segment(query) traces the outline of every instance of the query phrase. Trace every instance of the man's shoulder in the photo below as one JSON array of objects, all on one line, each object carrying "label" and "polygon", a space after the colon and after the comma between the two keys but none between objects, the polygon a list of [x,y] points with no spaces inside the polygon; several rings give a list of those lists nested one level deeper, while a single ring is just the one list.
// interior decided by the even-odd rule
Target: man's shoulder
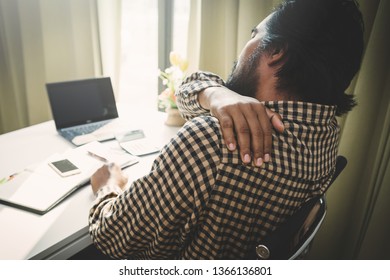
[{"label": "man's shoulder", "polygon": [[215,134],[218,136],[221,134],[220,129],[220,125],[218,119],[212,116],[209,116],[205,115],[203,116],[199,116],[195,117],[188,121],[186,123],[183,127],[183,129],[190,130],[195,132],[204,133]]},{"label": "man's shoulder", "polygon": [[205,148],[209,146],[213,146],[215,148],[221,147],[222,141],[222,134],[220,128],[219,122],[215,117],[209,116],[198,116],[186,122],[182,128],[179,131],[177,135],[181,142],[185,143],[185,145],[192,145],[201,146]]},{"label": "man's shoulder", "polygon": [[169,152],[162,151],[162,154],[178,154],[183,157],[194,158],[201,158],[213,161],[214,162],[220,162],[222,153],[222,137],[219,128],[219,124],[216,118],[209,116],[199,116],[187,121],[183,126],[164,148]]}]

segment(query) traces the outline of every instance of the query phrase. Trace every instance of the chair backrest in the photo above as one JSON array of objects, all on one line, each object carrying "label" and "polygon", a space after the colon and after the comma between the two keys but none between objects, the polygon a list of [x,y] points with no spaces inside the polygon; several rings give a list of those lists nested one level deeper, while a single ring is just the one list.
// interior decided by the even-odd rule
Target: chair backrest
[{"label": "chair backrest", "polygon": [[[326,203],[325,196],[313,198],[303,204],[299,210],[295,213],[283,224],[265,238],[258,242],[251,252],[249,258],[266,259],[296,259],[300,257],[306,252],[308,251],[309,246],[320,227],[326,215]],[[338,155],[336,163],[336,169],[329,186],[332,184],[346,166],[347,162],[346,158]]]}]

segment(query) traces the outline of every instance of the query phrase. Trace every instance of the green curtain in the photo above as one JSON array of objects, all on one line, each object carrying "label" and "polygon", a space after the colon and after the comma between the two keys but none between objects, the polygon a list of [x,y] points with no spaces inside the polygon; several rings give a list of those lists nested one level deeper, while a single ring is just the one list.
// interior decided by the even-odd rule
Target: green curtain
[{"label": "green curtain", "polygon": [[[389,170],[390,144],[389,135],[390,113],[389,101],[390,97],[390,74],[389,70],[390,60],[390,37],[386,29],[390,24],[390,0],[359,0],[366,27],[365,37],[366,47],[361,69],[348,90],[357,96],[358,106],[344,118],[339,120],[342,127],[339,152],[349,160],[345,170],[331,187],[327,195],[328,203],[328,212],[324,223],[314,241],[310,255],[311,259],[390,259],[390,242],[386,236],[390,236],[390,226],[386,218],[390,213],[390,174]],[[235,59],[249,37],[251,28],[268,15],[274,5],[281,1],[223,0],[193,0],[191,4],[191,14],[189,32],[189,44],[188,48],[189,58],[194,70],[200,69],[214,72],[226,78]]]},{"label": "green curtain", "polygon": [[345,117],[340,145],[339,153],[347,157],[349,162],[346,169],[330,189],[328,195],[328,215],[322,228],[315,240],[311,256],[315,258],[334,259],[390,259],[390,242],[388,238],[390,231],[388,216],[390,212],[390,168],[389,164],[390,154],[390,101],[390,38],[388,34],[388,26],[390,26],[390,1],[384,0],[379,1],[365,0],[359,0],[366,25],[366,47],[361,69],[355,81],[353,91],[357,98],[358,106]]},{"label": "green curtain", "polygon": [[195,71],[201,69],[217,73],[225,79],[230,74],[233,63],[250,37],[252,29],[264,18],[269,14],[273,7],[280,0],[212,0],[191,0],[188,40],[188,46],[187,55],[190,62],[190,67],[189,72]]}]

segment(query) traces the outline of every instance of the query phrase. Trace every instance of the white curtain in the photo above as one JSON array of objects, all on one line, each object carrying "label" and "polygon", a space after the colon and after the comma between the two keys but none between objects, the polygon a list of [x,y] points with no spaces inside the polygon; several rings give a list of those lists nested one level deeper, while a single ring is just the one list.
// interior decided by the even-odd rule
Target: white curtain
[{"label": "white curtain", "polygon": [[120,70],[121,46],[121,4],[122,0],[97,0],[98,8],[98,23],[100,50],[99,54],[101,58],[102,68],[102,75],[110,77],[116,97],[118,98]]},{"label": "white curtain", "polygon": [[[390,0],[358,0],[364,17],[366,29],[365,37],[366,47],[362,68],[348,91],[356,95],[359,105],[340,122],[343,128],[339,153],[347,157],[349,162],[346,168],[328,192],[328,214],[324,224],[316,238],[311,253],[311,259],[390,259],[390,224],[387,219],[390,212],[390,55],[390,38],[387,33],[390,25]],[[249,38],[251,29],[270,13],[273,6],[281,1],[231,0],[192,0],[191,7],[188,53],[192,72],[199,69],[214,72],[226,79],[231,67],[245,43]]]},{"label": "white curtain", "polygon": [[44,83],[102,76],[111,76],[115,90],[118,83],[120,33],[120,0],[28,0],[0,0],[0,134],[51,119],[51,115]]}]

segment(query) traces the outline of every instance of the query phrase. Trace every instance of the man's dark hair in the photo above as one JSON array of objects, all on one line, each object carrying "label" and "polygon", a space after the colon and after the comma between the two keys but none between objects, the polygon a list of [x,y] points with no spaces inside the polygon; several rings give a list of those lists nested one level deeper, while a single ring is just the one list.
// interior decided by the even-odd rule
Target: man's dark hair
[{"label": "man's dark hair", "polygon": [[356,104],[353,96],[344,93],[360,67],[364,47],[363,36],[364,25],[361,13],[355,0],[285,0],[281,5],[277,7],[266,25],[266,33],[262,42],[262,49],[271,52],[283,50],[284,54],[281,65],[276,75],[278,79],[277,88],[287,90],[304,101],[329,105],[337,105],[337,115],[341,115],[351,110]]}]

